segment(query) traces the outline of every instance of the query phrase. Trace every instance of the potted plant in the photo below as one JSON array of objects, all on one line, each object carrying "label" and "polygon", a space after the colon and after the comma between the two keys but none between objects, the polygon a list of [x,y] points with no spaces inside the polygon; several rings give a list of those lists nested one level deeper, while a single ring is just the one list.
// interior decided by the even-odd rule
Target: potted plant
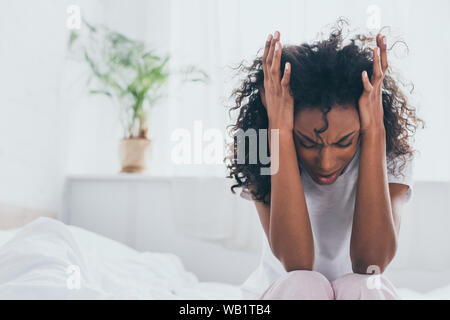
[{"label": "potted plant", "polygon": [[[121,164],[121,172],[142,172],[146,170],[151,148],[151,140],[148,136],[148,114],[150,109],[163,97],[162,90],[167,81],[170,74],[168,70],[169,55],[161,56],[156,54],[154,50],[150,50],[144,42],[131,39],[120,33],[103,26],[94,26],[84,21],[85,28],[71,31],[68,46],[71,53],[85,62],[90,69],[89,86],[92,79],[97,79],[95,87],[88,91],[92,94],[103,94],[115,100],[120,105],[122,124],[125,133],[119,144],[119,156]],[[185,75],[184,80],[206,82],[208,77],[205,72],[193,66],[189,66],[180,72]]]}]

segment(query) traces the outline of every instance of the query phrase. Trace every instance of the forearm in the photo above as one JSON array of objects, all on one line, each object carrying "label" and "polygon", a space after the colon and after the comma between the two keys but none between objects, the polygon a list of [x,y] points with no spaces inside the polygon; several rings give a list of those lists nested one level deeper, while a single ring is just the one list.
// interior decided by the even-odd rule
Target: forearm
[{"label": "forearm", "polygon": [[271,186],[270,219],[269,228],[270,242],[273,252],[282,263],[287,271],[302,269],[312,269],[314,261],[314,249],[313,236],[306,204],[306,201],[299,171],[296,152],[292,134],[292,131],[285,131],[279,130],[279,136],[278,171],[271,175]]},{"label": "forearm", "polygon": [[350,252],[354,272],[361,273],[366,273],[369,266],[374,265],[379,266],[381,273],[387,265],[392,259],[396,250],[397,242],[394,222],[392,214],[387,177],[385,132],[384,128],[362,136],[358,179],[351,239]]}]

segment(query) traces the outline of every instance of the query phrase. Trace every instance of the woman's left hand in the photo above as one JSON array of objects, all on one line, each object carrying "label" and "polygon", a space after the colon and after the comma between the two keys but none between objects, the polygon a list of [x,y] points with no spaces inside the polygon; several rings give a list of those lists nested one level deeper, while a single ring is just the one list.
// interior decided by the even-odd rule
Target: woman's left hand
[{"label": "woman's left hand", "polygon": [[373,73],[370,82],[366,69],[362,73],[362,79],[364,90],[359,100],[360,130],[361,134],[363,135],[369,132],[383,130],[385,129],[383,119],[384,113],[382,103],[382,89],[384,77],[388,66],[386,50],[386,37],[378,34],[376,39],[377,45],[373,51]]}]

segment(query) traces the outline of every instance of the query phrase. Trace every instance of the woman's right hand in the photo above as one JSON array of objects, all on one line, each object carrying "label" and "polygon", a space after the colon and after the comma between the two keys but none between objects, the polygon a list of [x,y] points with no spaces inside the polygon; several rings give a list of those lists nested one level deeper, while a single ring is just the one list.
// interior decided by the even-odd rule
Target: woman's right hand
[{"label": "woman's right hand", "polygon": [[291,94],[289,85],[291,70],[291,64],[286,62],[282,79],[280,81],[281,75],[280,69],[281,51],[280,34],[277,30],[273,36],[269,35],[266,42],[262,62],[264,74],[264,87],[260,89],[261,100],[267,111],[270,129],[293,130],[294,120],[294,107],[293,98]]}]

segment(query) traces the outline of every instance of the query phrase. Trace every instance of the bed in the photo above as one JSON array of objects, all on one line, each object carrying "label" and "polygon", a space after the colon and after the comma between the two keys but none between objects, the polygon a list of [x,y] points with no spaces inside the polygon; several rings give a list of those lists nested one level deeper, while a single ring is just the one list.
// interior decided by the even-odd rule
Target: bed
[{"label": "bed", "polygon": [[181,260],[175,255],[168,253],[146,252],[141,253],[122,244],[83,229],[65,224],[54,219],[42,217],[22,227],[10,230],[0,231],[0,299],[242,299],[239,287],[222,283],[210,282],[199,282],[194,274],[185,270]]},{"label": "bed", "polygon": [[[0,230],[0,299],[226,299],[244,299],[239,286],[216,282],[200,282],[196,275],[186,270],[180,258],[172,253],[148,252],[139,252],[120,243],[80,228],[68,225],[51,218],[41,217],[24,226],[10,230]],[[450,299],[450,282],[424,294],[405,287],[397,288],[403,299]],[[421,277],[425,274],[418,273],[410,275],[412,277]]]}]

